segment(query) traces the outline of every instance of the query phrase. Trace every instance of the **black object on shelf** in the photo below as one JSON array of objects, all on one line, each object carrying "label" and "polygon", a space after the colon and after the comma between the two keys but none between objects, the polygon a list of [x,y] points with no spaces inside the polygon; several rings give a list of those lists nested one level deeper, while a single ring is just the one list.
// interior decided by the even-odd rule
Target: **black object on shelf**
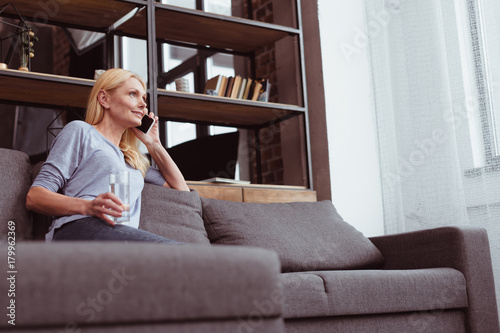
[{"label": "black object on shelf", "polygon": [[234,179],[237,159],[238,155],[239,132],[234,132],[211,136],[204,136],[166,149],[183,174],[186,180],[200,181],[208,178],[219,177]]}]

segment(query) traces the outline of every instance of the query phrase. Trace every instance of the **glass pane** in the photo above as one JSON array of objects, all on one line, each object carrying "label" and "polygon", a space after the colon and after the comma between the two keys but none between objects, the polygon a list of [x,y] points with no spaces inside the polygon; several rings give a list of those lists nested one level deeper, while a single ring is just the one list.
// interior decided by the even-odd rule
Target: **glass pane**
[{"label": "glass pane", "polygon": [[207,59],[207,78],[211,78],[217,75],[231,76],[235,76],[235,69],[234,60],[235,56],[228,54],[219,53]]},{"label": "glass pane", "polygon": [[122,60],[123,68],[131,71],[135,73],[141,77],[147,82],[148,77],[147,56],[147,44],[145,40],[131,38],[127,37],[123,37],[122,44],[123,50],[122,54],[123,56]]},{"label": "glass pane", "polygon": [[197,50],[192,48],[183,47],[171,45],[165,43],[163,46],[163,53],[164,57],[163,62],[163,66],[166,72],[178,66],[190,58],[197,55]]},{"label": "glass pane", "polygon": [[161,3],[166,4],[182,7],[193,9],[196,9],[196,0],[162,0]]},{"label": "glass pane", "polygon": [[189,123],[184,123],[168,121],[167,124],[167,148],[174,146],[187,141],[192,140],[196,138],[196,125]]},{"label": "glass pane", "polygon": [[500,65],[497,60],[500,56],[500,40],[498,37],[498,32],[500,28],[500,22],[498,19],[499,10],[500,6],[497,5],[497,0],[484,0],[479,2],[481,3],[481,14],[484,43],[485,62],[487,69],[487,73],[490,96],[491,117],[490,120],[492,124],[491,139],[493,142],[491,149],[492,156],[500,155],[500,69]]},{"label": "glass pane", "polygon": [[231,16],[232,14],[232,1],[230,0],[205,0],[204,3],[205,11],[224,15]]}]

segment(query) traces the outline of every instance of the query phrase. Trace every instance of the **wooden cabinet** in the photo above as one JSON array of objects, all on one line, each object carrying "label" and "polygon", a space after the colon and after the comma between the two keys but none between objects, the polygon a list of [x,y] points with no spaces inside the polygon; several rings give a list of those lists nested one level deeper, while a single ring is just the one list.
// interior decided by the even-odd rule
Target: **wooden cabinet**
[{"label": "wooden cabinet", "polygon": [[201,182],[195,182],[189,181],[188,186],[192,189],[197,191],[201,197],[240,202],[267,203],[278,203],[295,202],[299,201],[304,202],[312,202],[317,201],[316,192],[299,186],[286,186],[264,185],[248,185],[226,184],[216,184]]}]

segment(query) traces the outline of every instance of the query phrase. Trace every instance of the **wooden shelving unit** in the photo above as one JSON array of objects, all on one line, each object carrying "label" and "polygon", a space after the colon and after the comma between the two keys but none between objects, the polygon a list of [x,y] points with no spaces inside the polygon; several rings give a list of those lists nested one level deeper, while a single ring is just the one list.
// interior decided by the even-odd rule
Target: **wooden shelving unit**
[{"label": "wooden shelving unit", "polygon": [[[299,35],[299,30],[287,27],[245,19],[216,14],[164,4],[155,3],[156,36],[157,40],[175,41],[213,47],[213,48],[230,50],[242,52],[250,52],[277,41],[289,35]],[[145,9],[139,11],[134,17],[118,27],[116,32],[125,35],[146,38],[147,34],[147,13]]]},{"label": "wooden shelving unit", "polygon": [[[228,126],[237,126],[243,128],[252,128],[261,127],[270,123],[276,123],[305,112],[302,107],[275,103],[266,103],[187,93],[159,90],[158,102],[159,116],[169,120],[217,124]],[[90,91],[95,81],[93,80],[46,74],[6,69],[0,70],[0,100],[7,102],[17,102],[46,107],[65,108],[63,107],[85,108]]]},{"label": "wooden shelving unit", "polygon": [[0,69],[0,100],[6,102],[18,102],[21,104],[27,103],[44,107],[48,107],[63,108],[67,107],[78,108],[85,108],[94,80],[75,78],[55,75],[18,71],[19,70]]},{"label": "wooden shelving unit", "polygon": [[[149,83],[148,91],[150,98],[149,103],[150,109],[164,119],[206,124],[214,124],[244,128],[257,129],[297,116],[304,116],[307,128],[307,108],[301,105],[292,105],[241,100],[197,94],[189,94],[159,89],[155,81],[157,74],[157,43],[168,41],[195,45],[199,48],[230,51],[249,54],[272,43],[291,36],[297,39],[300,48],[303,43],[301,30],[290,27],[227,16],[162,4],[153,0],[66,0],[63,5],[56,2],[50,7],[40,6],[41,2],[29,0],[15,0],[15,7],[30,21],[57,25],[145,39],[148,43]],[[4,103],[15,103],[57,108],[85,108],[88,96],[94,81],[78,78],[13,70],[0,70],[0,101]],[[1,14],[7,17],[16,14],[10,9]],[[300,21],[300,0],[296,0],[298,5],[298,21]],[[309,138],[307,134],[305,139],[308,147]],[[299,64],[303,73],[303,61]],[[304,89],[304,100],[308,97]],[[305,78],[301,83],[305,88]],[[299,50],[302,58],[304,52]]]},{"label": "wooden shelving unit", "polygon": [[[122,18],[140,5],[146,5],[145,1],[98,0],[68,0],[61,4],[57,1],[14,0],[13,2],[18,10],[30,21],[70,27],[80,28],[94,31],[107,32],[110,27]],[[12,15],[16,15],[10,6],[5,10],[3,14]]]},{"label": "wooden shelving unit", "polygon": [[158,90],[158,113],[162,118],[181,121],[192,121],[202,123],[207,123],[244,128],[258,128],[290,118],[304,113],[304,107],[274,103],[266,103],[197,94]]}]

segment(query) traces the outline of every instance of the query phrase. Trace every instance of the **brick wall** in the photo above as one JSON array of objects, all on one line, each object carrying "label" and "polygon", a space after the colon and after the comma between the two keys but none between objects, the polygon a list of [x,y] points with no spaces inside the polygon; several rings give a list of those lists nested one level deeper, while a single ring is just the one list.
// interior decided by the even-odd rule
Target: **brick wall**
[{"label": "brick wall", "polygon": [[[279,185],[283,184],[283,176],[284,172],[281,148],[281,137],[279,125],[275,124],[269,127],[261,129],[259,133],[260,146],[256,148],[254,132],[249,134],[249,145],[260,150],[261,155],[262,181],[265,184],[275,184]],[[276,66],[276,61],[274,44],[271,44],[258,51],[255,56],[256,58],[256,78],[266,78],[270,80],[271,86],[270,102],[279,102],[278,97],[278,92]],[[252,0],[253,19],[258,21],[270,23],[274,23],[273,14],[273,0]],[[250,160],[252,161],[251,166],[252,182],[257,183],[257,168],[255,150],[250,150],[252,153]]]},{"label": "brick wall", "polygon": [[54,26],[53,29],[53,66],[53,74],[67,76],[69,75],[70,59],[70,44],[68,39],[63,29],[64,28]]}]

